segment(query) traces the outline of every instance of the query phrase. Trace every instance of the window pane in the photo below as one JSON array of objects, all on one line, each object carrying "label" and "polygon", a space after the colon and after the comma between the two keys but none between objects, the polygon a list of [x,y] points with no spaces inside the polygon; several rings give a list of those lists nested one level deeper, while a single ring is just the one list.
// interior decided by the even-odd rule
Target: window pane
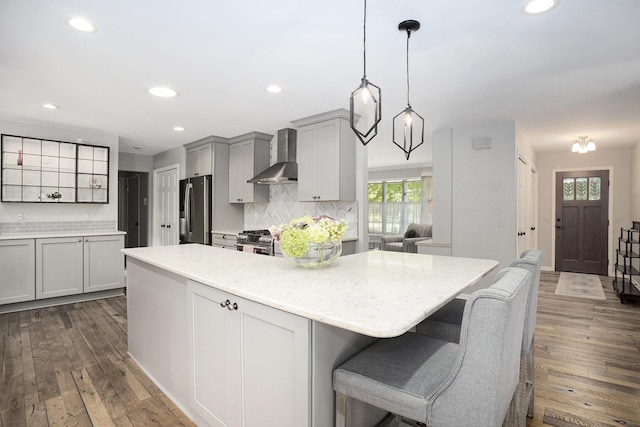
[{"label": "window pane", "polygon": [[589,200],[600,200],[601,196],[601,178],[599,177],[590,177],[589,180]]},{"label": "window pane", "polygon": [[574,200],[575,196],[574,195],[574,178],[564,178],[563,181],[563,200]]},{"label": "window pane", "polygon": [[371,202],[382,202],[383,200],[383,183],[369,183],[368,186],[368,201]]},{"label": "window pane", "polygon": [[368,233],[382,233],[382,216],[383,204],[376,202],[369,202],[368,207]]},{"label": "window pane", "polygon": [[576,196],[576,200],[587,200],[587,183],[588,179],[586,178],[576,178],[575,190]]},{"label": "window pane", "polygon": [[400,182],[386,182],[387,188],[387,202],[403,202],[403,184],[400,180]]},{"label": "window pane", "polygon": [[421,188],[422,184],[421,181],[407,181],[407,195],[406,202],[420,202],[422,198],[421,195]]}]

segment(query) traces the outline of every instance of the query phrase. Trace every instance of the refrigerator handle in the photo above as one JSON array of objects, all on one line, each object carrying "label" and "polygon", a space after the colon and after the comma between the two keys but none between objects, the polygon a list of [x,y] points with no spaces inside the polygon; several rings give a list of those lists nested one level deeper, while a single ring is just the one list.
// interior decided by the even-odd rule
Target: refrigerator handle
[{"label": "refrigerator handle", "polygon": [[[208,208],[209,204],[209,198],[210,190],[206,176],[204,182],[203,188],[204,186],[204,198],[203,221],[204,225],[203,230],[203,241],[206,245],[210,238],[209,221],[209,216],[210,212]],[[209,234],[209,236],[206,235]]]},{"label": "refrigerator handle", "polygon": [[185,215],[186,225],[186,229],[187,233],[192,233],[191,226],[191,207],[192,197],[191,193],[192,185],[189,181],[185,187],[184,203]]}]

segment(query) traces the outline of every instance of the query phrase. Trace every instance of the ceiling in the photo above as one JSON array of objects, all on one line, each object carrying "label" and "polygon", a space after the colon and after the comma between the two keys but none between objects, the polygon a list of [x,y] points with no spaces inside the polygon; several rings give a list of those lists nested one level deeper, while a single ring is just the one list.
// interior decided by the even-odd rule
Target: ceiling
[{"label": "ceiling", "polygon": [[[0,5],[0,116],[8,119],[93,129],[121,136],[121,151],[151,155],[212,134],[229,137],[252,131],[273,133],[295,119],[347,106],[350,92],[359,85],[362,74],[362,1],[240,0],[229,1],[107,0],[1,0]],[[640,140],[640,0],[564,0],[555,10],[532,17],[521,12],[524,0],[369,0],[367,27],[367,77],[383,89],[383,119],[378,136],[368,145],[370,167],[383,167],[408,164],[401,151],[390,142],[392,117],[406,107],[405,54],[406,34],[396,30],[400,20],[417,19],[423,27],[410,38],[411,106],[425,118],[425,136],[439,128],[515,120],[536,151],[570,150],[572,140],[582,134],[595,138],[598,148],[629,146]],[[68,17],[85,16],[98,27],[95,33],[80,33],[66,24]],[[159,85],[172,86],[180,96],[169,100],[150,96],[146,89]],[[431,162],[429,143],[412,153],[409,165]],[[267,93],[265,87],[274,83],[284,87],[281,94]],[[61,107],[53,112],[40,107],[45,101]],[[177,134],[172,127],[182,125],[186,131]]]}]

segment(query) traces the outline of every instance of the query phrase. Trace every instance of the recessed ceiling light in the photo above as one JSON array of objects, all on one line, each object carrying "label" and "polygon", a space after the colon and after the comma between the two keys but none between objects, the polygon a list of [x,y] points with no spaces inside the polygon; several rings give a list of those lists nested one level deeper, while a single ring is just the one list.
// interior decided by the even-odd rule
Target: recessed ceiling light
[{"label": "recessed ceiling light", "polygon": [[272,93],[278,93],[282,92],[282,88],[280,86],[276,85],[270,85],[265,89],[269,92]]},{"label": "recessed ceiling light", "polygon": [[173,129],[174,131],[181,132],[185,130],[184,127],[180,126],[174,126]]},{"label": "recessed ceiling light", "polygon": [[168,87],[153,87],[147,90],[152,95],[159,97],[162,97],[169,98],[177,96],[177,92],[174,90]]},{"label": "recessed ceiling light", "polygon": [[523,9],[526,14],[534,15],[543,13],[548,11],[556,7],[560,2],[560,0],[528,0]]},{"label": "recessed ceiling light", "polygon": [[79,31],[86,32],[94,32],[96,29],[94,25],[89,21],[84,18],[78,17],[73,17],[68,20],[69,25],[75,29]]},{"label": "recessed ceiling light", "polygon": [[41,106],[46,109],[53,110],[59,109],[60,108],[56,105],[48,103],[46,103]]}]

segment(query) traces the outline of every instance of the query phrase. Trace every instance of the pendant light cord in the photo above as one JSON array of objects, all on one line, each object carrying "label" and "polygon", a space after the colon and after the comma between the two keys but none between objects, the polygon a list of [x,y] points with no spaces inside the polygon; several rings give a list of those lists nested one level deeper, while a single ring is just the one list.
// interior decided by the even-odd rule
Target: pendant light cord
[{"label": "pendant light cord", "polygon": [[406,56],[406,68],[407,90],[407,104],[409,108],[410,106],[409,95],[410,91],[409,74],[409,42],[411,31],[410,29],[407,29],[407,35]]},{"label": "pendant light cord", "polygon": [[364,0],[364,9],[363,30],[363,79],[366,79],[366,20],[367,4],[366,0]]}]

